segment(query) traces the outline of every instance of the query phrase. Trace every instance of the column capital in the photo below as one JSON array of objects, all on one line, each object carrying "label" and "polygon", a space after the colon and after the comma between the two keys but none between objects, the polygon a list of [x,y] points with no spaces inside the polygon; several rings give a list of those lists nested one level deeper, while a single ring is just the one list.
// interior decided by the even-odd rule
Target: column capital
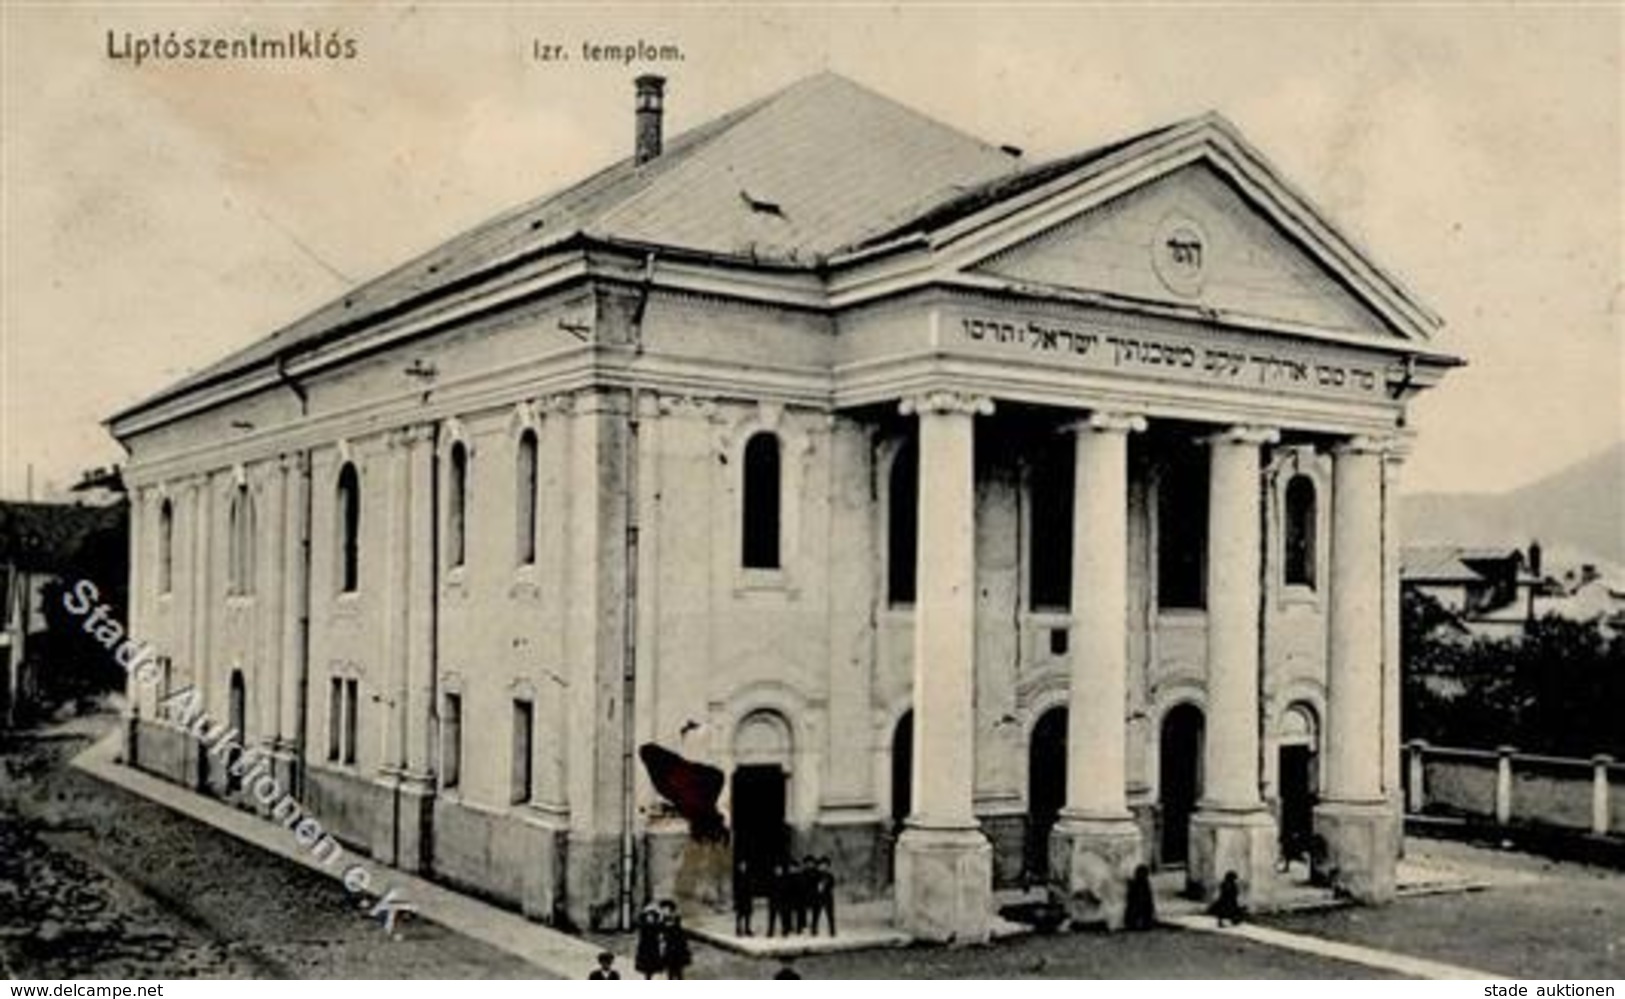
[{"label": "column capital", "polygon": [[994,411],[994,403],[989,396],[946,390],[933,390],[903,398],[899,404],[899,411],[903,416],[920,415],[964,414],[969,415],[991,415]]},{"label": "column capital", "polygon": [[1402,454],[1406,444],[1401,439],[1390,436],[1370,434],[1357,434],[1344,439],[1333,445],[1330,450],[1334,456],[1351,455],[1376,455],[1387,458],[1392,454],[1398,453]]},{"label": "column capital", "polygon": [[1074,433],[1094,432],[1099,433],[1116,433],[1125,434],[1146,431],[1148,424],[1146,418],[1141,414],[1100,410],[1096,410],[1063,425],[1063,430]]},{"label": "column capital", "polygon": [[435,428],[432,423],[414,423],[391,431],[387,439],[387,446],[391,448],[410,448],[431,442],[434,438]]},{"label": "column capital", "polygon": [[1260,425],[1237,424],[1225,428],[1202,439],[1210,445],[1248,446],[1257,447],[1268,444],[1278,443],[1280,436],[1278,429]]}]

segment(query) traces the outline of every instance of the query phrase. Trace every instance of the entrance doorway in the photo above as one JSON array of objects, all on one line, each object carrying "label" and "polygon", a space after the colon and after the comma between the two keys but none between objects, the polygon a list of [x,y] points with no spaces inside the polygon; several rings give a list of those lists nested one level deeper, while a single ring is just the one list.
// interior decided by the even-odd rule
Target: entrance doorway
[{"label": "entrance doorway", "polygon": [[1045,712],[1034,727],[1029,744],[1028,778],[1028,831],[1025,867],[1029,880],[1040,881],[1049,877],[1049,839],[1061,809],[1065,803],[1067,774],[1067,739],[1068,713],[1066,707],[1055,707]]},{"label": "entrance doorway", "polygon": [[786,838],[786,775],[780,766],[756,764],[737,767],[733,773],[731,794],[735,864],[744,863],[757,883],[765,883],[766,874],[788,857],[789,845]]},{"label": "entrance doorway", "polygon": [[[230,676],[228,707],[228,724],[239,744],[246,744],[246,689],[244,677],[240,670],[234,670]],[[241,789],[241,778],[235,768],[241,749],[233,748],[228,752],[226,760],[226,793],[231,794]]]},{"label": "entrance doorway", "polygon": [[912,709],[903,713],[895,728],[892,744],[891,769],[891,815],[893,833],[899,832],[912,810],[912,778],[913,736]]},{"label": "entrance doorway", "polygon": [[1186,703],[1175,706],[1164,717],[1161,729],[1159,777],[1161,824],[1160,862],[1162,866],[1183,865],[1188,861],[1189,822],[1202,792],[1201,763],[1205,720],[1201,710],[1193,704]]},{"label": "entrance doorway", "polygon": [[1278,739],[1277,761],[1278,765],[1277,786],[1279,798],[1279,834],[1284,857],[1290,858],[1301,855],[1306,851],[1313,833],[1313,812],[1318,794],[1317,767],[1318,727],[1313,709],[1304,704],[1293,704],[1284,713]]},{"label": "entrance doorway", "polygon": [[758,710],[746,716],[740,723],[734,738],[735,767],[732,777],[730,807],[733,826],[733,849],[735,865],[745,864],[754,883],[764,884],[767,873],[788,857],[790,850],[787,801],[792,751],[790,727],[782,715],[773,710]]}]

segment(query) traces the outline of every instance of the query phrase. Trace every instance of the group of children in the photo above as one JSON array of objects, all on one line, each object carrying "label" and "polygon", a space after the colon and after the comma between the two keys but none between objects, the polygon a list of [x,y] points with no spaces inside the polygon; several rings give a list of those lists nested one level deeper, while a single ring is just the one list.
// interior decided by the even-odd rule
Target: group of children
[{"label": "group of children", "polygon": [[809,933],[816,937],[821,920],[827,926],[830,937],[836,934],[835,909],[835,880],[829,856],[815,857],[809,855],[799,863],[792,859],[777,864],[765,872],[753,871],[744,859],[735,865],[733,884],[736,936],[751,936],[755,897],[765,895],[768,901],[768,917],[767,936]]},{"label": "group of children", "polygon": [[675,903],[668,899],[645,907],[636,920],[637,941],[633,967],[647,980],[662,972],[670,981],[683,979],[687,968],[692,962],[692,953],[688,937]]}]

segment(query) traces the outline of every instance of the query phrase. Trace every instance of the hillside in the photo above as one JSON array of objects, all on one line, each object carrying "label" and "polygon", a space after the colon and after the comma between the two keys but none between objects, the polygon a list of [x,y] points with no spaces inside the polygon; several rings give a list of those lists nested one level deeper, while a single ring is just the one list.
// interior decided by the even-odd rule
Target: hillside
[{"label": "hillside", "polygon": [[1568,550],[1625,565],[1625,442],[1524,487],[1498,494],[1468,493],[1424,493],[1402,498],[1401,523],[1406,544],[1450,544],[1516,547],[1538,538],[1550,553]]}]

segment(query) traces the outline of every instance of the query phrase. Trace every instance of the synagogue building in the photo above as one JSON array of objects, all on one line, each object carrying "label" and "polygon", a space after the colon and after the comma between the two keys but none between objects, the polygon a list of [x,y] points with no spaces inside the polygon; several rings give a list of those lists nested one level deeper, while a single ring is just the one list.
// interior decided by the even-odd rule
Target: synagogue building
[{"label": "synagogue building", "polygon": [[1398,543],[1394,513],[1410,401],[1458,362],[1428,346],[1440,321],[1218,115],[1196,117],[1045,163],[968,135],[838,76],[824,73],[667,138],[661,78],[637,80],[631,157],[466,233],[111,418],[132,496],[132,629],[160,653],[160,682],[133,686],[126,762],[249,809],[263,806],[162,704],[185,688],[275,762],[275,775],[334,836],[380,860],[552,920],[607,928],[678,881],[689,830],[637,760],[650,743],[725,775],[719,802],[734,857],[762,870],[787,853],[829,855],[845,895],[894,897],[897,926],[920,939],[985,939],[997,887],[1048,882],[1079,919],[1120,919],[1123,879],[1142,861],[1212,895],[1225,871],[1262,896],[1285,845],[1320,836],[1336,888],[1368,902],[1392,896],[1399,839]]}]

